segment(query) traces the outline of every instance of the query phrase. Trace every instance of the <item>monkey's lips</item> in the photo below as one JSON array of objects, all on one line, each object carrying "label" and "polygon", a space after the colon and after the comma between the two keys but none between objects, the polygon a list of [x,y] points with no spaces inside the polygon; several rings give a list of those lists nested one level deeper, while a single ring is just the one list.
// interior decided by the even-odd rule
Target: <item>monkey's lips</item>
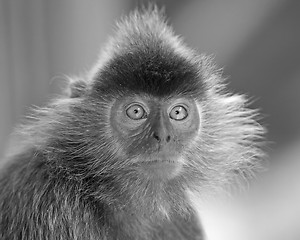
[{"label": "monkey's lips", "polygon": [[156,179],[171,179],[177,176],[180,172],[182,168],[182,162],[177,159],[173,160],[171,160],[168,158],[155,158],[157,159],[153,159],[146,161],[140,162],[139,165],[143,173],[145,173],[148,177]]}]

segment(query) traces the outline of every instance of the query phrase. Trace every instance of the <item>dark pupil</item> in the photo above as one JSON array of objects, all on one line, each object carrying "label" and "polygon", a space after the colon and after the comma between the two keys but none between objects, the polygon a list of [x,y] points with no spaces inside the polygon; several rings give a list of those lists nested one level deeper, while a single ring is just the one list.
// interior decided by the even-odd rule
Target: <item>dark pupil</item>
[{"label": "dark pupil", "polygon": [[176,115],[180,114],[180,112],[181,111],[177,110],[175,111]]},{"label": "dark pupil", "polygon": [[138,108],[137,110],[136,108],[134,111],[135,114],[138,114],[139,112]]}]

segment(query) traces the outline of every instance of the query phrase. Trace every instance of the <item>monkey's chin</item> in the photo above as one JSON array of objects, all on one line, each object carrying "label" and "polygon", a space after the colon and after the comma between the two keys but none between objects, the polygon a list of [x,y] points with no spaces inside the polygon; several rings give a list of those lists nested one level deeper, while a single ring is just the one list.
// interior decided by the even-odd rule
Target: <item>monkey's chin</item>
[{"label": "monkey's chin", "polygon": [[182,163],[178,161],[162,160],[153,160],[149,161],[140,163],[140,168],[143,174],[150,179],[157,180],[166,180],[171,179],[179,175],[181,171],[182,167]]}]

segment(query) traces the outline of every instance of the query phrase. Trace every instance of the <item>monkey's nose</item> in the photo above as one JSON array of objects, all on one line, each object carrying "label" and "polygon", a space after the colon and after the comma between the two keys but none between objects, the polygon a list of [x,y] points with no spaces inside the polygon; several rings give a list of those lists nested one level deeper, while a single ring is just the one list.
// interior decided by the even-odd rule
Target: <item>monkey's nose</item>
[{"label": "monkey's nose", "polygon": [[167,135],[163,134],[160,134],[156,132],[153,133],[153,138],[154,138],[159,142],[163,141],[168,142],[172,139],[171,138],[170,135],[166,134]]}]

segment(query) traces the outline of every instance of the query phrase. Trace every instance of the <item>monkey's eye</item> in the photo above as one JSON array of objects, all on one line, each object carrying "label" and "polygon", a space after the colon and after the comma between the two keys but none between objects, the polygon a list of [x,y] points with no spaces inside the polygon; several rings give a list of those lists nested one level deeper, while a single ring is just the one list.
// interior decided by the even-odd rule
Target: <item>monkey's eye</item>
[{"label": "monkey's eye", "polygon": [[184,106],[180,105],[176,105],[178,106],[173,107],[169,114],[170,118],[174,120],[178,121],[185,120],[183,119],[187,118],[188,114],[187,110]]},{"label": "monkey's eye", "polygon": [[144,108],[139,104],[135,104],[137,103],[131,105],[126,109],[126,113],[129,118],[133,120],[138,120],[143,119],[147,117],[147,114]]}]

